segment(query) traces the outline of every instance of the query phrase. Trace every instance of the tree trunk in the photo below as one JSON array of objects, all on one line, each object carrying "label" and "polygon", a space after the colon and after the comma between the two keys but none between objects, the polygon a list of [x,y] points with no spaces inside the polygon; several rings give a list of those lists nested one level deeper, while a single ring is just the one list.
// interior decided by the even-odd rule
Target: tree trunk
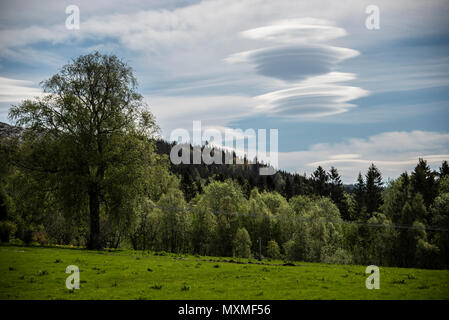
[{"label": "tree trunk", "polygon": [[100,236],[100,207],[99,194],[98,190],[96,186],[91,186],[89,189],[89,200],[90,222],[90,238],[89,240],[88,249],[95,250],[99,250],[103,249],[102,246]]}]

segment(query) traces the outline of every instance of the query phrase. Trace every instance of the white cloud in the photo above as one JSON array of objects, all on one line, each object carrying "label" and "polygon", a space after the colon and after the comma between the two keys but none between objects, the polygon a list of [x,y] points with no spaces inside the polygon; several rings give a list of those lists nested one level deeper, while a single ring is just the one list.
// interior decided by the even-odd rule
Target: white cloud
[{"label": "white cloud", "polygon": [[412,170],[417,163],[419,158],[424,158],[435,170],[443,160],[449,160],[449,133],[421,131],[413,131],[409,132],[387,132],[372,136],[366,139],[353,138],[339,143],[325,143],[313,145],[306,150],[290,152],[279,152],[279,163],[281,168],[302,173],[311,174],[319,164],[328,170],[334,165],[339,171],[345,183],[352,183],[356,180],[358,172],[365,173],[370,164],[374,163],[382,172],[384,180],[397,177],[405,170]]},{"label": "white cloud", "polygon": [[227,95],[225,96],[176,96],[172,97],[166,96],[155,96],[147,98],[151,110],[154,114],[158,122],[163,130],[162,135],[168,138],[172,130],[179,128],[185,129],[191,131],[194,120],[201,120],[203,127],[211,127],[224,128],[229,122],[254,114],[254,102],[251,97],[245,96],[235,96]]},{"label": "white cloud", "polygon": [[[139,73],[138,80],[151,90],[154,84],[161,89],[148,100],[165,133],[176,127],[191,128],[192,120],[203,120],[205,125],[225,126],[242,117],[266,114],[270,116],[326,119],[325,115],[342,113],[354,107],[350,101],[367,93],[365,83],[375,83],[384,89],[400,89],[408,79],[412,79],[414,87],[421,87],[424,80],[431,87],[436,83],[434,75],[429,73],[428,66],[407,66],[415,69],[406,71],[407,59],[400,70],[396,64],[386,63],[382,53],[375,59],[360,62],[355,69],[360,76],[360,70],[369,69],[374,72],[358,80],[355,74],[339,71],[339,63],[356,55],[358,51],[349,48],[356,48],[362,52],[366,49],[393,43],[389,41],[406,37],[426,35],[447,25],[447,5],[445,1],[411,2],[407,0],[390,1],[378,0],[381,11],[381,31],[371,32],[364,27],[366,2],[357,0],[340,2],[319,0],[313,2],[284,0],[274,1],[256,0],[240,1],[222,0],[204,1],[188,6],[167,5],[167,0],[145,3],[138,1],[123,2],[102,0],[98,2],[80,0],[81,29],[77,31],[66,30],[64,24],[66,16],[64,3],[57,1],[33,3],[12,0],[0,14],[3,23],[0,32],[0,57],[10,60],[40,65],[50,60],[52,64],[60,66],[61,52],[54,44],[69,44],[76,50],[88,43],[89,49],[99,48],[105,50],[126,50],[126,59]],[[251,71],[249,65],[224,63],[224,59],[237,52],[247,52],[239,56],[241,60],[261,63],[265,75],[279,77],[270,78]],[[277,65],[270,63],[280,53],[284,61],[293,52],[292,64],[284,64],[289,75],[273,73],[268,67]],[[0,99],[19,99],[32,93],[31,83],[15,84],[22,88],[17,96],[2,94]],[[447,61],[430,70],[441,73],[441,84],[447,84]],[[344,154],[336,149],[334,154],[323,153],[323,158],[311,157],[309,163]],[[395,117],[394,111],[388,106],[380,117]],[[375,118],[369,114],[353,121],[371,121]],[[232,83],[236,86],[224,92],[219,89]],[[372,157],[362,154],[358,159],[369,161]],[[168,96],[176,90],[186,96]],[[196,96],[191,96],[189,85],[194,86]],[[304,63],[306,57],[318,64]],[[276,49],[259,49],[276,44]],[[357,81],[356,85],[341,83],[347,81]],[[423,76],[427,71],[425,80],[411,78]],[[360,153],[355,148],[349,153]],[[18,19],[7,16],[20,15]],[[18,9],[15,3],[22,3]],[[334,41],[330,46],[326,41]],[[199,96],[207,92],[208,96]]]},{"label": "white cloud", "polygon": [[232,142],[233,140],[242,141],[248,138],[256,138],[257,134],[255,130],[254,129],[250,129],[246,130],[233,128],[218,125],[214,126],[207,126],[202,129],[207,130],[211,129],[219,131],[221,134],[223,143],[228,142]]},{"label": "white cloud", "polygon": [[248,30],[241,32],[241,36],[255,40],[264,40],[268,41],[286,43],[290,44],[300,42],[298,43],[318,42],[327,41],[344,36],[348,33],[342,28],[336,27],[332,22],[325,20],[307,17],[307,18],[290,19],[282,20],[273,23],[273,24]]},{"label": "white cloud", "polygon": [[0,77],[0,102],[17,102],[26,99],[31,98],[42,95],[42,91],[38,88],[32,87],[34,85],[31,81],[14,79],[2,77]]},{"label": "white cloud", "polygon": [[336,72],[332,72],[321,76],[311,77],[300,83],[293,85],[289,88],[271,92],[255,97],[259,102],[257,109],[276,116],[292,119],[303,119],[327,116],[342,113],[356,106],[347,102],[368,95],[367,91],[355,86],[342,85],[337,82],[347,81],[355,78],[355,75],[346,73]]},{"label": "white cloud", "polygon": [[[133,0],[123,3],[117,0],[92,2],[87,0],[77,0],[81,14],[81,29],[76,31],[65,30],[65,7],[69,2],[50,0],[33,3],[18,0],[2,4],[0,18],[4,23],[0,29],[0,57],[20,56],[22,61],[33,58],[35,53],[28,51],[18,52],[18,48],[27,47],[40,43],[59,44],[83,45],[82,40],[100,42],[107,48],[120,47],[137,54],[131,58],[134,67],[171,79],[182,75],[199,76],[216,72],[224,74],[243,70],[242,76],[246,70],[242,67],[235,70],[221,61],[234,52],[253,50],[268,40],[288,44],[307,41],[322,42],[336,39],[344,43],[371,44],[375,41],[393,39],[412,34],[412,26],[414,35],[429,32],[429,26],[441,24],[446,19],[444,1],[437,0],[413,3],[407,0],[392,1],[380,0],[376,4],[381,8],[382,22],[382,32],[372,33],[364,27],[366,3],[356,0],[341,2],[318,0],[313,2],[284,0],[272,1],[258,0],[236,1],[229,0],[195,1],[160,0],[147,2]],[[347,33],[350,37],[340,38]],[[40,63],[45,63],[46,57]]]}]

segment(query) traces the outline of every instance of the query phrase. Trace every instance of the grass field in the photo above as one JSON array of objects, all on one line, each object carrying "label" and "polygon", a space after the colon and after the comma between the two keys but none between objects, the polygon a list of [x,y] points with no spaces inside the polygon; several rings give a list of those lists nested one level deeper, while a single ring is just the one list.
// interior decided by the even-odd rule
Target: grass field
[{"label": "grass field", "polygon": [[[0,246],[0,299],[220,299],[361,299],[449,299],[449,271],[396,268],[380,268],[380,290],[368,290],[365,286],[365,266],[351,266],[310,263],[295,263],[300,266],[283,266],[283,261],[264,261],[267,265],[258,265],[256,260],[243,259],[236,263],[223,261],[237,261],[230,258],[219,258],[159,253],[126,251],[102,252],[63,248],[4,246]],[[79,266],[81,288],[77,290],[68,290],[64,284],[68,275],[64,271],[69,264]]]}]

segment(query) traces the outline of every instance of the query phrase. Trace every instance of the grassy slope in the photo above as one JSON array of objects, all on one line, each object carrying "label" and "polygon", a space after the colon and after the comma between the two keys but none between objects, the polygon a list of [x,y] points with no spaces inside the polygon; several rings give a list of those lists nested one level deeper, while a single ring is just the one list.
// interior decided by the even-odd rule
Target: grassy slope
[{"label": "grassy slope", "polygon": [[[207,261],[211,258],[185,255],[168,255],[162,256],[139,252],[98,252],[75,249],[32,247],[0,246],[0,299],[449,299],[449,271],[394,268],[380,268],[380,290],[369,290],[365,288],[365,266],[328,265],[315,263],[301,263],[300,267],[284,266],[273,266]],[[65,286],[66,277],[65,268],[72,263],[80,268],[81,289],[70,292]]]}]

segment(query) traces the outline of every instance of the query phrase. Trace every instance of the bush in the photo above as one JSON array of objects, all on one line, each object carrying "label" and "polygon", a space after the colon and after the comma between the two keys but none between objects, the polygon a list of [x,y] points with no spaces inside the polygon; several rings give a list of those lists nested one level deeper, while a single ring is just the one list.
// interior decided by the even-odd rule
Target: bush
[{"label": "bush", "polygon": [[274,240],[272,240],[268,242],[267,247],[267,256],[273,259],[279,259],[281,255],[280,253],[280,249],[278,243]]},{"label": "bush", "polygon": [[9,242],[11,238],[15,233],[17,230],[17,225],[10,221],[1,221],[0,224],[0,241],[3,242]]}]

